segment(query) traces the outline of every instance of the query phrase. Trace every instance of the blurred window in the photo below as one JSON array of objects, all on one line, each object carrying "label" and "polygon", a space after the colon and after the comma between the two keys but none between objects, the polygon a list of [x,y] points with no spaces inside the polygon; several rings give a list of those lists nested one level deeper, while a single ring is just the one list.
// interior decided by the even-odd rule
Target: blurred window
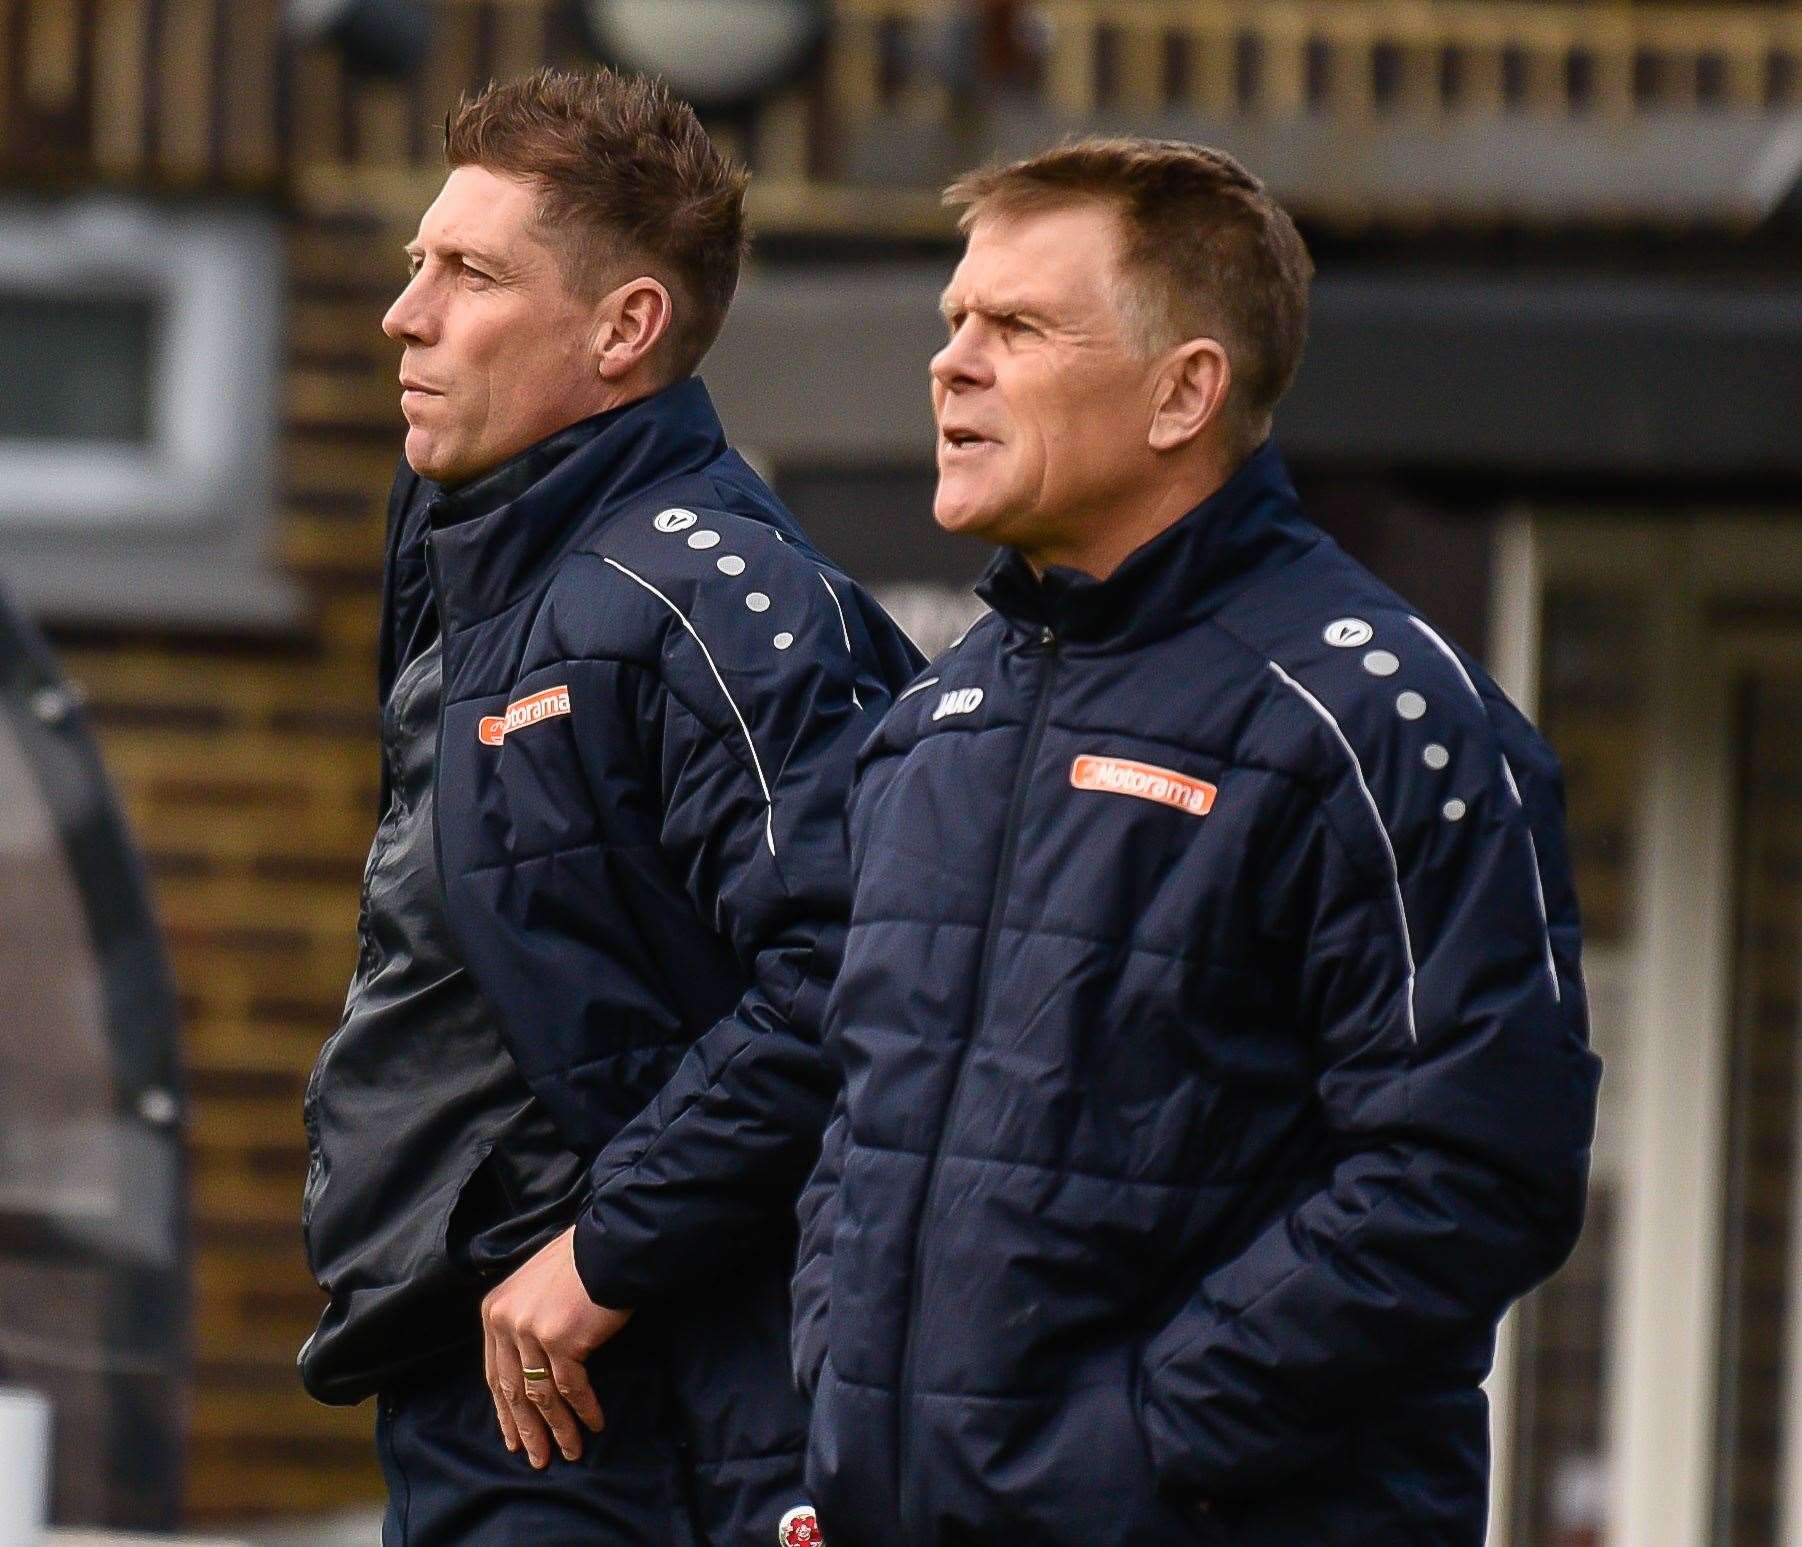
[{"label": "blurred window", "polygon": [[112,1075],[100,970],[81,897],[52,814],[18,742],[0,724],[0,903],[0,916],[12,922],[0,934],[0,974],[15,1034],[0,1040],[0,1219],[17,1218],[21,1213],[108,1217],[118,1208],[117,1158],[112,1129]]},{"label": "blurred window", "polygon": [[1759,674],[1742,682],[1735,744],[1741,802],[1735,873],[1738,901],[1734,955],[1725,1207],[1723,1219],[1723,1278],[1715,1541],[1725,1547],[1773,1547],[1780,1542],[1789,1382],[1797,1168],[1798,1050],[1802,1048],[1802,738],[1802,678]]},{"label": "blurred window", "polygon": [[[0,379],[9,389],[0,395],[0,441],[99,441],[145,445],[152,437],[152,381],[156,335],[155,307],[147,298],[43,297],[0,290]],[[106,391],[95,392],[95,381],[106,382]]]},{"label": "blurred window", "polygon": [[1515,1539],[1541,1547],[1599,1547],[1606,1538],[1605,1386],[1611,1351],[1607,1342],[1616,1280],[1617,1228],[1628,1164],[1619,1147],[1636,1061],[1631,987],[1636,962],[1632,897],[1649,729],[1643,666],[1652,642],[1645,594],[1590,585],[1554,583],[1543,595],[1538,723],[1561,759],[1566,789],[1566,834],[1584,929],[1584,968],[1594,1044],[1607,1066],[1585,1231],[1569,1263],[1519,1307],[1513,1476]]},{"label": "blurred window", "polygon": [[1517,1441],[1526,1485],[1516,1517],[1515,1540],[1552,1547],[1600,1547],[1604,1540],[1606,1493],[1602,1428],[1606,1355],[1603,1335],[1610,1313],[1610,1266],[1615,1239],[1613,1190],[1603,1181],[1591,1190],[1584,1232],[1567,1266],[1519,1308],[1519,1336],[1529,1355],[1521,1362],[1516,1393]]},{"label": "blurred window", "polygon": [[185,623],[278,622],[293,614],[293,595],[263,559],[272,508],[283,262],[274,212],[242,206],[160,206],[143,200],[87,199],[0,203],[0,574],[27,610],[61,619]]},{"label": "blurred window", "polygon": [[54,819],[20,745],[0,723],[0,915],[10,922],[0,934],[0,982],[7,997],[9,1034],[0,1040],[0,1382],[36,1388],[52,1400],[55,1425],[53,1512],[57,1520],[99,1522],[111,1519],[120,1442],[114,1403],[122,1367],[130,1369],[137,1351],[124,1346],[112,1301],[120,1286],[109,1254],[78,1244],[113,1237],[124,1214],[125,1133],[114,1115],[113,1078],[101,971],[79,890]]},{"label": "blurred window", "polygon": [[7,1011],[0,1033],[0,1385],[26,1386],[48,1396],[54,1421],[52,1519],[60,1524],[167,1529],[177,1509],[183,1365],[182,1171],[172,1006],[142,887],[83,719],[41,647],[0,604],[0,928],[0,989]]},{"label": "blurred window", "polygon": [[1568,843],[1582,918],[1585,953],[1622,944],[1628,932],[1632,873],[1636,855],[1635,815],[1642,792],[1638,771],[1646,766],[1645,662],[1651,639],[1641,597],[1592,587],[1558,586],[1548,590],[1544,603],[1544,649],[1538,722],[1561,759],[1566,787]]}]

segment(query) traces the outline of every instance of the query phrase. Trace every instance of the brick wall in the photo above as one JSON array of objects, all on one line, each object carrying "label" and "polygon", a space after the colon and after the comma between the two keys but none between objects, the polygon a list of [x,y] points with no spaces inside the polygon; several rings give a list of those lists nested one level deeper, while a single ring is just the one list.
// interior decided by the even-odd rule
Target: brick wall
[{"label": "brick wall", "polygon": [[185,1480],[188,1518],[196,1523],[330,1507],[379,1494],[367,1409],[328,1410],[303,1395],[293,1359],[322,1306],[299,1247],[298,1214],[306,1157],[299,1105],[321,1040],[336,1027],[352,965],[361,867],[374,824],[377,775],[374,667],[384,500],[400,442],[395,353],[378,326],[404,272],[398,249],[412,232],[352,213],[366,201],[333,196],[349,169],[394,179],[388,210],[410,210],[434,177],[441,117],[463,89],[580,54],[575,8],[548,0],[438,0],[430,56],[405,83],[352,77],[327,47],[295,52],[280,41],[281,0],[0,0],[0,186],[51,194],[107,187],[130,195],[244,197],[285,211],[285,355],[276,527],[280,564],[301,583],[308,605],[302,624],[277,638],[51,629],[65,667],[88,694],[106,762],[145,857],[178,988],[189,1092],[194,1356]]},{"label": "brick wall", "polygon": [[63,633],[56,639],[65,666],[87,692],[107,763],[144,854],[177,981],[189,1084],[194,1368],[186,1485],[189,1517],[198,1522],[266,1512],[323,1508],[380,1492],[369,1440],[370,1410],[327,1410],[303,1395],[294,1373],[294,1355],[321,1309],[299,1246],[297,1217],[306,1157],[299,1102],[320,1041],[337,1025],[352,964],[361,867],[373,827],[377,777],[374,659],[384,499],[400,441],[393,350],[377,329],[397,284],[399,234],[366,222],[296,223],[286,242],[291,278],[279,515],[282,561],[304,584],[312,606],[306,627],[285,638],[235,639]]}]

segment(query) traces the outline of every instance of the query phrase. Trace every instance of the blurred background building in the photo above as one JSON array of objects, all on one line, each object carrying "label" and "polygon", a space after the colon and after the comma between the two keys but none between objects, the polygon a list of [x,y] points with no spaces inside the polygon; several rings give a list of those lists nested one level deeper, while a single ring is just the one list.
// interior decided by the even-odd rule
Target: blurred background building
[{"label": "blurred background building", "polygon": [[1802,1021],[1802,4],[1445,0],[0,0],[0,584],[53,643],[63,677],[21,626],[0,629],[0,995],[0,1379],[50,1388],[61,1404],[58,1512],[68,1522],[200,1527],[334,1509],[376,1496],[369,1414],[312,1405],[292,1361],[319,1308],[297,1241],[303,1081],[342,1007],[376,793],[374,650],[383,502],[400,442],[395,353],[377,323],[405,274],[400,248],[438,186],[441,119],[462,90],[544,64],[610,59],[667,74],[754,169],[758,255],[707,374],[730,427],[829,551],[875,585],[928,649],[962,628],[984,554],[935,533],[925,368],[956,240],[935,191],[960,168],[1089,129],[1203,140],[1238,152],[1298,215],[1320,265],[1309,357],[1277,432],[1316,517],[1492,666],[1564,755],[1597,1041],[1608,1063],[1588,1233],[1569,1267],[1509,1322],[1495,1374],[1495,1543],[1510,1547],[1753,1547],[1802,1541],[1802,1196],[1797,1192]]}]

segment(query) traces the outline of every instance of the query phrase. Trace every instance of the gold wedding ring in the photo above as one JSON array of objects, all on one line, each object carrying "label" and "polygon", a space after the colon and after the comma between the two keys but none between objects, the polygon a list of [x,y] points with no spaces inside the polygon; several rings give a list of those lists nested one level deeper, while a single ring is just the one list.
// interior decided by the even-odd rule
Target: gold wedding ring
[{"label": "gold wedding ring", "polygon": [[535,1367],[522,1367],[523,1378],[529,1382],[549,1380],[551,1372],[547,1368]]}]

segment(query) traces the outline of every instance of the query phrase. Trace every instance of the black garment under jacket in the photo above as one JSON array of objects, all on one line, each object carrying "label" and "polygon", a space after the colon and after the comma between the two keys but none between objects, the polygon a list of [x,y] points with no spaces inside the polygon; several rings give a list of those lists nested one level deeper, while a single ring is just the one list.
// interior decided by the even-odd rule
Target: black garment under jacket
[{"label": "black garment under jacket", "polygon": [[[434,773],[438,865],[455,953],[480,991],[521,1082],[589,1176],[577,1228],[577,1266],[597,1302],[636,1308],[663,1328],[670,1405],[694,1458],[697,1523],[708,1541],[764,1540],[799,1494],[797,1454],[804,1413],[787,1380],[785,1264],[793,1262],[793,1198],[816,1153],[833,1086],[818,1050],[818,1023],[840,950],[847,895],[843,808],[856,746],[919,657],[869,598],[811,548],[788,514],[726,443],[703,386],[693,379],[564,432],[507,471],[523,487],[478,507],[405,476],[398,485],[383,629],[383,691],[440,630],[443,672]],[[489,1283],[545,1237],[503,1243],[467,1215],[536,1199],[534,1176],[487,1131],[493,1108],[484,1094],[462,1103],[437,1070],[422,1071],[422,1091],[467,1117],[445,1133],[407,1228],[424,1255],[448,1245],[479,1280]],[[369,1132],[365,1163],[383,1165],[385,1134]]]},{"label": "black garment under jacket", "polygon": [[1002,557],[982,587],[994,610],[902,696],[863,752],[853,808],[854,915],[828,1018],[828,1047],[847,1085],[805,1198],[797,1294],[797,1375],[815,1397],[808,1478],[832,1547],[921,1547],[977,1541],[1094,1547],[1207,1542],[1247,1547],[1479,1547],[1488,1464],[1484,1378],[1502,1309],[1566,1257],[1582,1217],[1595,1088],[1554,757],[1476,663],[1303,519],[1276,451],[1266,446],[1216,495],[1099,581]]},{"label": "black garment under jacket", "polygon": [[[312,1394],[327,1402],[356,1401],[448,1352],[471,1347],[486,1279],[479,1268],[511,1261],[573,1218],[586,1191],[586,1162],[563,1144],[542,1105],[526,1087],[491,1014],[451,943],[435,853],[433,772],[441,685],[442,653],[435,635],[400,670],[383,707],[381,744],[386,795],[364,874],[357,961],[340,1026],[321,1050],[303,1109],[311,1154],[301,1216],[311,1269],[329,1298],[318,1326],[299,1354],[301,1377]],[[493,1190],[468,1190],[461,1155],[487,1153]]]}]

